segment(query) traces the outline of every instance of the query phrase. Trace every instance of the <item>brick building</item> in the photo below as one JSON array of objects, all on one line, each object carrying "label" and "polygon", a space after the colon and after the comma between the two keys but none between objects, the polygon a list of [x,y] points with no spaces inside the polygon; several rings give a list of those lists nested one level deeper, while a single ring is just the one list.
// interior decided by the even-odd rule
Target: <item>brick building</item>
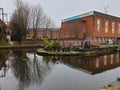
[{"label": "brick building", "polygon": [[[46,28],[39,28],[41,29],[37,30],[37,33],[36,38],[41,39],[47,37],[49,39],[59,39],[59,33],[60,29],[58,28],[50,28],[44,29]],[[33,29],[29,29],[27,33],[27,38],[32,38],[34,36],[34,32]]]},{"label": "brick building", "polygon": [[79,15],[64,19],[63,21],[62,19],[60,34],[60,39],[75,40],[86,40],[95,41],[104,42],[110,39],[113,40],[114,40],[118,37],[120,37],[120,18],[115,16],[110,15],[95,11],[91,11],[93,12],[89,12],[84,14]]}]

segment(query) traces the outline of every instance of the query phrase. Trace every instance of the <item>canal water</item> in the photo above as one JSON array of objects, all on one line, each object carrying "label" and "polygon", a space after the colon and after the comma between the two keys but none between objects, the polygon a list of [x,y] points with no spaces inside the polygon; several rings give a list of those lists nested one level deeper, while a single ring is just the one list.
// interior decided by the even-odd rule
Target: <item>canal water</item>
[{"label": "canal water", "polygon": [[98,56],[90,57],[84,57],[80,56],[74,57],[68,57],[44,56],[37,55],[33,50],[15,50],[13,51],[0,51],[0,90],[98,90],[102,87],[114,81],[119,77],[120,77],[120,55],[119,53],[115,53],[107,55]]}]

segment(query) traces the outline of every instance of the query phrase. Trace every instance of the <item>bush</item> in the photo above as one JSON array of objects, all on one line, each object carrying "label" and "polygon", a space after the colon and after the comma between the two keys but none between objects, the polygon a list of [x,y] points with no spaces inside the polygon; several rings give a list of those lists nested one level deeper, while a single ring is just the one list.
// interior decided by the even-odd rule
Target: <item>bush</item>
[{"label": "bush", "polygon": [[0,40],[5,39],[5,35],[1,33],[0,36]]},{"label": "bush", "polygon": [[54,51],[58,50],[59,46],[60,46],[58,42],[54,42],[52,48]]}]

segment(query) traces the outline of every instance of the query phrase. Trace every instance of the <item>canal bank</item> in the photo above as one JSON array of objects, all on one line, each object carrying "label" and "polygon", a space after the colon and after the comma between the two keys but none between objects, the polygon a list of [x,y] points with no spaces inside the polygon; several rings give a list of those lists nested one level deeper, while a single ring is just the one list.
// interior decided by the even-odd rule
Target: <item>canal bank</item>
[{"label": "canal bank", "polygon": [[103,47],[105,48],[101,48],[87,49],[82,49],[78,52],[79,51],[73,51],[65,52],[59,51],[61,52],[48,51],[42,50],[44,49],[39,49],[36,51],[38,55],[47,56],[53,56],[51,55],[56,56],[79,56],[77,55],[86,56],[94,56],[108,54],[116,52],[116,48],[112,47]]},{"label": "canal bank", "polygon": [[25,49],[28,48],[26,49],[37,48],[41,48],[43,47],[39,44],[25,44],[21,45],[12,45],[0,46],[0,50],[11,49]]},{"label": "canal bank", "polygon": [[116,50],[119,48],[113,47],[104,47],[98,48],[86,49],[82,49],[79,51],[71,51],[73,50],[65,52],[61,51],[57,52],[59,51],[48,51],[44,50],[42,46],[40,45],[42,44],[24,44],[22,45],[14,45],[0,46],[0,50],[11,49],[27,49],[38,48],[36,51],[36,52],[38,55],[47,56],[48,55],[49,56],[53,56],[51,55],[56,56],[79,56],[77,55],[84,56],[97,56],[107,54],[113,53],[118,51]]}]

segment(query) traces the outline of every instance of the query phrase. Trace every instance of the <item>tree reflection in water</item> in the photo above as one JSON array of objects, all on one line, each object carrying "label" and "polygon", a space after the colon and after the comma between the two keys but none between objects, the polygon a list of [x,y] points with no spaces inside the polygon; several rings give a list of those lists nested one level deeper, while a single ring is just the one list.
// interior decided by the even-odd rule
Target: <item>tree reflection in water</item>
[{"label": "tree reflection in water", "polygon": [[20,51],[16,50],[18,51],[14,51],[13,58],[12,62],[11,60],[13,74],[14,74],[19,83],[18,84],[18,89],[20,90],[24,90],[24,88],[28,88],[32,85],[41,85],[42,82],[46,74],[51,70],[51,66],[50,64],[46,64],[40,63],[40,59],[39,61],[38,59],[35,53],[34,52],[34,56],[33,60],[26,55],[28,54],[21,52],[23,51],[18,50]]},{"label": "tree reflection in water", "polygon": [[9,57],[10,55],[10,51],[6,50],[7,51],[0,51],[0,78],[5,77],[6,76],[6,72],[8,69],[7,64],[6,66],[6,61]]}]

